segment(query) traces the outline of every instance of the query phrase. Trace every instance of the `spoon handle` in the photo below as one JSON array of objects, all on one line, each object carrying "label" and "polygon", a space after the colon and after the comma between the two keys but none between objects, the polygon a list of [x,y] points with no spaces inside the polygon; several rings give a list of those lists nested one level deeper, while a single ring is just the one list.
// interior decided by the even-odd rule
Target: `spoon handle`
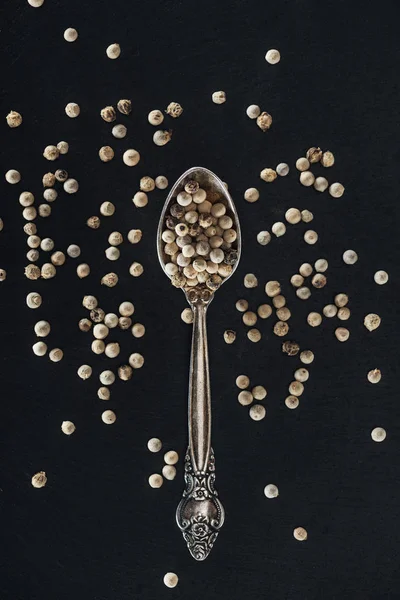
[{"label": "spoon handle", "polygon": [[213,544],[224,521],[224,509],[214,488],[215,472],[215,464],[213,452],[211,446],[211,403],[206,318],[208,304],[200,298],[191,304],[194,315],[189,382],[188,418],[189,440],[189,445],[185,459],[185,477],[186,487],[177,509],[176,518],[190,552],[196,560],[204,560],[212,549]]}]

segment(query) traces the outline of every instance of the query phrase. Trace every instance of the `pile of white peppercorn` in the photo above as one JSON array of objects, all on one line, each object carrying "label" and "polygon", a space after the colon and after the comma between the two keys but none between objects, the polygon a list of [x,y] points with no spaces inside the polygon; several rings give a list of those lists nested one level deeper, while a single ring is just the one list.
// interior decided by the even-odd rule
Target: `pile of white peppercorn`
[{"label": "pile of white peppercorn", "polygon": [[190,288],[206,288],[214,292],[219,288],[223,280],[231,275],[238,256],[236,240],[237,236],[234,218],[229,209],[222,194],[214,190],[206,190],[200,187],[197,181],[189,180],[178,194],[169,207],[168,213],[165,218],[165,228],[162,234],[165,270],[171,279],[172,285],[186,290]]}]

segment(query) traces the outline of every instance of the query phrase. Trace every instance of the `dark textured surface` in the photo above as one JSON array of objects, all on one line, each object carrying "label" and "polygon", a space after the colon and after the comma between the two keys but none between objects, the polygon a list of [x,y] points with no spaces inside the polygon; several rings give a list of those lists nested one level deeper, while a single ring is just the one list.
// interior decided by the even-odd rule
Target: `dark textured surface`
[{"label": "dark textured surface", "polygon": [[[1,8],[2,74],[1,111],[1,169],[19,168],[24,180],[15,187],[0,181],[1,215],[6,225],[0,236],[0,266],[9,272],[1,286],[2,392],[0,499],[3,519],[1,600],[119,600],[169,598],[192,600],[228,598],[310,600],[399,598],[399,506],[398,295],[399,48],[396,3],[303,2],[155,2],[47,0],[41,9],[32,9],[25,0],[3,0]],[[179,320],[185,297],[171,288],[157,263],[154,238],[164,192],[152,192],[148,207],[139,211],[131,203],[140,176],[166,174],[171,182],[194,163],[209,167],[228,182],[242,219],[244,254],[237,274],[220,291],[208,314],[213,396],[213,443],[216,455],[217,486],[226,510],[226,522],[210,558],[200,565],[190,558],[173,518],[183,486],[181,462],[176,480],[155,491],[147,485],[147,475],[162,468],[162,455],[151,455],[145,447],[149,437],[158,436],[183,457],[186,443],[186,395],[190,328]],[[52,281],[28,282],[23,275],[26,247],[18,194],[28,188],[40,199],[42,174],[53,166],[41,157],[44,146],[66,139],[71,151],[56,163],[80,181],[80,194],[68,197],[61,191],[50,219],[38,219],[39,235],[55,239],[57,250],[78,242],[93,273],[80,282],[74,273],[77,262],[70,259]],[[121,362],[133,351],[143,352],[147,362],[130,383],[115,382],[109,403],[97,399],[98,374],[111,360],[90,353],[91,336],[78,331],[76,322],[86,314],[80,303],[84,293],[95,294],[105,311],[115,311],[123,299],[135,302],[135,318],[147,326],[146,337],[135,341],[128,331],[115,334],[122,343]],[[237,297],[247,297],[253,308],[264,299],[263,283],[280,278],[293,315],[289,337],[317,355],[299,409],[290,412],[283,404],[298,359],[281,355],[281,340],[271,333],[274,316],[259,325],[264,337],[258,345],[249,343],[234,304]],[[300,186],[293,164],[313,144],[333,150],[338,162],[326,177],[343,182],[347,192],[339,201]],[[314,248],[303,243],[304,224],[289,227],[286,235],[261,248],[254,238],[259,229],[268,228],[291,206],[313,210],[320,239]],[[350,341],[339,345],[333,334],[336,323],[326,320],[315,330],[304,322],[309,310],[319,310],[340,290],[350,294]],[[287,282],[301,263],[323,257],[329,259],[328,286],[303,304]],[[254,423],[236,400],[235,378],[240,372],[268,388],[266,420]],[[146,115],[152,108],[164,108],[173,99],[185,106],[183,117],[173,122],[174,140],[164,148],[155,148]],[[114,141],[98,110],[122,97],[133,98],[133,115],[119,119],[128,125],[128,138]],[[48,347],[62,346],[66,356],[59,365],[32,355],[33,324],[43,317],[53,324]],[[108,232],[140,227],[145,233],[140,245],[123,244],[121,258],[115,265],[105,260]],[[263,135],[245,115],[245,107],[256,102],[273,115],[273,129]],[[293,166],[289,176],[268,186],[258,179],[260,169],[282,161]],[[118,211],[95,232],[84,225],[105,199],[115,202]],[[121,163],[122,150],[134,146],[143,154],[139,166],[131,170]],[[112,290],[99,287],[100,276],[114,267],[120,275],[120,284]],[[381,329],[369,334],[361,322],[368,311],[382,315]],[[33,289],[41,292],[45,301],[38,311],[27,310],[24,296]],[[24,126],[10,131],[3,118],[11,108],[24,114]],[[108,165],[100,163],[96,151],[106,142],[114,146],[117,158]],[[32,489],[29,478],[38,470],[46,470],[49,484],[42,490]],[[243,202],[243,191],[252,184],[260,188],[261,200],[252,206]],[[77,101],[83,110],[78,120],[67,119],[63,108],[68,101]],[[243,275],[251,270],[259,276],[259,289],[243,291]],[[165,571],[174,571],[181,577],[178,587],[170,591],[161,583]],[[272,67],[263,60],[267,49],[276,47],[282,52],[282,63]],[[372,443],[369,433],[374,426],[385,426],[389,435],[383,444]],[[145,273],[139,280],[128,276],[128,266],[134,259],[144,263]],[[118,61],[107,60],[104,49],[115,40],[123,46]],[[342,265],[341,253],[351,247],[360,255],[355,267]],[[388,286],[375,286],[372,274],[382,267],[391,274]],[[79,380],[75,369],[87,361],[95,370],[88,382]],[[78,429],[70,439],[59,431],[62,419],[74,420]],[[262,488],[271,481],[279,486],[280,498],[267,501]],[[229,101],[221,107],[210,102],[211,91],[225,89]],[[381,384],[369,385],[365,373],[376,366],[383,370]],[[107,428],[99,417],[105,408],[115,409],[118,420]],[[221,335],[225,328],[238,329],[237,343],[227,347]],[[66,44],[62,31],[72,25],[80,33],[77,43]],[[305,526],[309,541],[298,544],[291,535],[295,526]]]}]

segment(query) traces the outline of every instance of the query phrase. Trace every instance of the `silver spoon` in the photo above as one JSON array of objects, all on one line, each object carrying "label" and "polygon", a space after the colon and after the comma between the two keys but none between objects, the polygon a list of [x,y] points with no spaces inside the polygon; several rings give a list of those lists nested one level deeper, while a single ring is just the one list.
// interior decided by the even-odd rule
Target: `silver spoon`
[{"label": "silver spoon", "polygon": [[[204,560],[209,554],[225,518],[225,511],[214,488],[215,474],[215,464],[214,455],[211,445],[211,402],[207,338],[206,315],[208,307],[214,297],[214,292],[208,289],[189,288],[183,292],[194,314],[189,379],[188,416],[188,428],[189,444],[185,459],[185,479],[186,487],[176,512],[176,519],[191,554],[198,561]],[[222,198],[217,201],[225,204],[229,215],[233,221],[233,227],[237,233],[235,244],[237,258],[230,275],[224,278],[223,282],[227,281],[235,271],[239,262],[241,250],[241,235],[238,215],[233,200],[221,180],[209,170],[201,167],[193,167],[185,172],[176,182],[169,193],[162,211],[157,232],[157,248],[160,264],[166,274],[165,264],[169,261],[164,253],[162,235],[165,225],[165,218],[170,205],[188,181],[195,179],[204,190],[218,192]]]}]

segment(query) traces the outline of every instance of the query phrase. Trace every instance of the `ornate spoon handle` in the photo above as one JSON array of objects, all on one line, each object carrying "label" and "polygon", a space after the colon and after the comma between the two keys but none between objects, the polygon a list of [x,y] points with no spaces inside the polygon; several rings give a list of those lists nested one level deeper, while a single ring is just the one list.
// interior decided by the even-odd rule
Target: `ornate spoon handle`
[{"label": "ornate spoon handle", "polygon": [[211,401],[206,321],[207,308],[212,299],[212,294],[200,296],[189,292],[188,298],[194,314],[189,382],[188,422],[189,436],[189,445],[185,460],[185,477],[186,487],[176,513],[177,522],[187,543],[189,551],[196,560],[205,560],[212,548],[215,540],[224,521],[224,509],[214,488],[215,472],[214,456],[211,446]]}]

